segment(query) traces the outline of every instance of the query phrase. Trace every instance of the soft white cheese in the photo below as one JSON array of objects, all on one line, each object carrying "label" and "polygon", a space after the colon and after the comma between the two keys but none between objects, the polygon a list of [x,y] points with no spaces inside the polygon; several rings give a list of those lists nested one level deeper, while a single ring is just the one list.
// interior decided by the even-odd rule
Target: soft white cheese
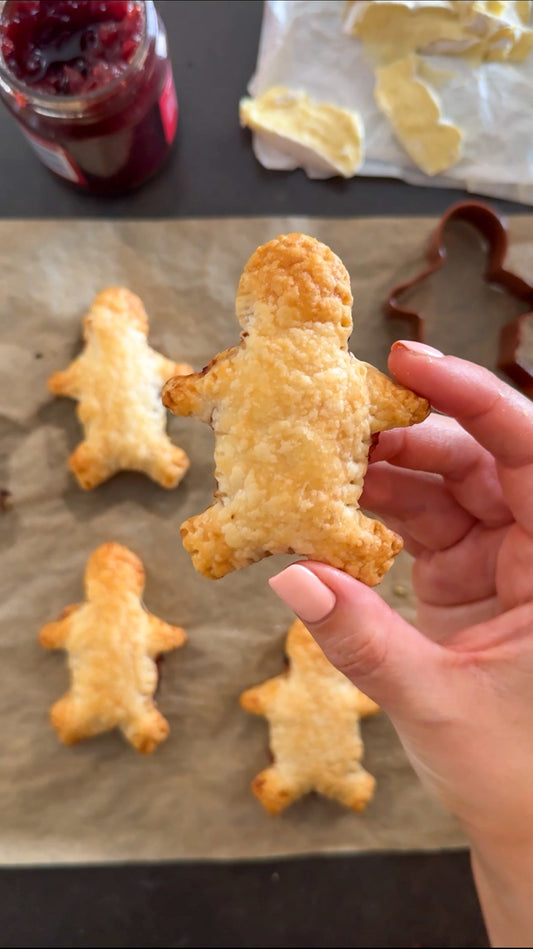
[{"label": "soft white cheese", "polygon": [[417,74],[417,58],[412,55],[376,70],[375,98],[378,105],[390,121],[397,138],[416,165],[428,175],[434,175],[444,171],[458,161],[461,154],[462,134],[459,128],[453,124],[442,120],[439,102],[434,92]]},{"label": "soft white cheese", "polygon": [[293,168],[302,167],[309,175],[353,177],[362,164],[364,153],[364,128],[360,117],[357,113],[329,103],[317,103],[304,93],[290,90],[280,85],[268,89],[261,95],[255,98],[244,97],[239,104],[240,123],[261,136],[262,140],[276,147],[289,157]]},{"label": "soft white cheese", "polygon": [[533,31],[528,25],[531,13],[531,3],[495,0],[408,0],[357,0],[348,6],[343,31],[361,39],[382,62],[404,57],[412,52],[467,56],[478,60],[523,61],[533,48]]}]

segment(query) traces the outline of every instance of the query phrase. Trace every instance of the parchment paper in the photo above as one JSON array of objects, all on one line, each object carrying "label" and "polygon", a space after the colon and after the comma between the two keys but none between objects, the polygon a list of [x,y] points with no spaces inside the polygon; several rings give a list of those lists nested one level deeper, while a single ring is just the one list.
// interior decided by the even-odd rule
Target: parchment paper
[{"label": "parchment paper", "polygon": [[[316,795],[300,800],[278,818],[270,818],[248,788],[251,780],[268,762],[268,723],[239,709],[239,692],[283,670],[283,641],[293,616],[268,588],[267,579],[291,558],[271,558],[214,582],[197,575],[180,541],[179,524],[210,503],[214,486],[211,430],[197,420],[170,418],[169,431],[191,457],[191,468],[183,483],[170,493],[138,474],[121,474],[92,492],[82,492],[66,466],[67,457],[81,438],[73,400],[52,398],[45,386],[50,372],[63,367],[80,349],[80,321],[95,294],[107,285],[124,284],[143,298],[150,318],[150,343],[168,355],[201,369],[215,353],[238,341],[239,327],[234,316],[234,296],[242,267],[257,245],[283,231],[302,230],[321,238],[340,254],[350,271],[356,303],[353,351],[383,369],[390,341],[406,332],[381,316],[381,304],[389,287],[416,270],[434,220],[362,220],[261,219],[140,222],[0,222],[0,488],[11,491],[11,506],[0,515],[0,722],[0,863],[7,865],[202,858],[243,858],[336,851],[437,849],[462,845],[461,832],[419,786],[385,713],[363,723],[366,768],[377,777],[376,797],[360,816]],[[147,573],[146,608],[188,630],[188,644],[165,657],[158,702],[172,729],[169,738],[150,756],[140,756],[115,732],[65,748],[48,723],[48,708],[69,686],[65,655],[44,651],[36,641],[39,628],[81,597],[84,566],[92,550],[109,539],[128,545],[143,559]],[[429,321],[429,342],[493,366],[498,326],[507,313],[501,295],[481,284],[482,252],[460,231],[445,280],[447,309]],[[409,558],[403,553],[379,590],[408,619],[415,618]],[[533,218],[512,219],[513,261],[525,271],[533,259]],[[440,293],[433,284],[425,289],[428,309]]]},{"label": "parchment paper", "polygon": [[[443,118],[458,125],[464,132],[462,159],[445,174],[429,177],[417,168],[395,138],[390,124],[374,101],[374,61],[360,40],[342,32],[345,0],[268,0],[265,4],[259,52],[255,71],[249,83],[249,93],[255,97],[273,85],[286,85],[291,89],[303,91],[320,102],[328,102],[360,112],[365,127],[366,157],[358,175],[399,178],[416,185],[454,188],[461,187],[470,192],[533,204],[533,149],[531,131],[533,116],[533,53],[522,63],[485,62],[477,66],[459,56],[422,56],[422,60],[443,79],[436,88],[442,107]],[[296,166],[290,155],[264,141],[260,135],[253,134],[253,148],[257,158],[268,169],[290,169]]]}]

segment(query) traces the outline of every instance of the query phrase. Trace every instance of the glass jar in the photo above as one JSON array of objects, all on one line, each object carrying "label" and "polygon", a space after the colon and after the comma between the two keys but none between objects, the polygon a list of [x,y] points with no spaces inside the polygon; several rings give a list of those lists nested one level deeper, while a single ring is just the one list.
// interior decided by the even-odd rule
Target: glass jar
[{"label": "glass jar", "polygon": [[[0,96],[39,158],[51,171],[85,191],[103,194],[118,194],[139,186],[156,172],[167,155],[176,134],[178,107],[165,29],[152,0],[132,4],[140,8],[142,18],[138,45],[120,75],[87,92],[76,94],[51,94],[40,91],[15,76],[7,64],[0,45]],[[0,23],[9,21],[11,0],[3,0],[0,4]]]}]

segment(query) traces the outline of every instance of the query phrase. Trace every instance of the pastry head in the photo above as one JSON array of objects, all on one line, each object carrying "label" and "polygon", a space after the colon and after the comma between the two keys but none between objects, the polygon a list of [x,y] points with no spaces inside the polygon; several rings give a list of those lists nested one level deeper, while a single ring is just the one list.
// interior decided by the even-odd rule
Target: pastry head
[{"label": "pastry head", "polygon": [[346,341],[352,330],[352,298],[349,275],[340,259],[324,244],[312,237],[297,232],[279,236],[258,248],[247,262],[239,283],[236,302],[236,313],[244,332],[256,332],[263,335],[274,335],[292,328],[312,324],[322,324],[336,331],[341,341]]},{"label": "pastry head", "polygon": [[133,327],[147,336],[148,332],[148,320],[142,301],[134,294],[124,287],[109,287],[100,292],[95,298],[83,322],[85,339],[89,330],[99,332],[119,331],[121,324],[125,327]]},{"label": "pastry head", "polygon": [[88,561],[85,576],[85,581],[88,599],[98,594],[104,588],[109,595],[114,591],[123,594],[126,590],[140,597],[144,588],[145,578],[145,572],[141,561],[131,550],[116,543],[110,542],[102,545],[94,551]]}]

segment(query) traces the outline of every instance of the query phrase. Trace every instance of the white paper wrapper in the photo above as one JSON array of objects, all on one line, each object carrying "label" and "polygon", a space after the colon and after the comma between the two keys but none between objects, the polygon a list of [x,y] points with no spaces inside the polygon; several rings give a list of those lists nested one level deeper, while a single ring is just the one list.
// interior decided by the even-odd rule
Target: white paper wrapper
[{"label": "white paper wrapper", "polygon": [[[329,102],[359,112],[365,125],[366,156],[358,175],[398,178],[415,185],[464,189],[473,193],[533,204],[533,52],[522,64],[489,62],[476,66],[456,56],[421,57],[434,69],[450,75],[436,90],[441,101],[443,118],[455,124],[464,131],[463,156],[445,175],[430,177],[417,169],[395,138],[389,122],[376,105],[373,94],[375,63],[359,39],[342,33],[344,0],[266,0],[256,72],[249,83],[249,94],[256,97],[272,85],[284,85],[293,90],[303,91],[319,102]],[[268,169],[288,170],[298,167],[291,155],[269,144],[260,133],[253,133],[253,149],[258,160]],[[308,167],[309,177],[324,177]]]}]

